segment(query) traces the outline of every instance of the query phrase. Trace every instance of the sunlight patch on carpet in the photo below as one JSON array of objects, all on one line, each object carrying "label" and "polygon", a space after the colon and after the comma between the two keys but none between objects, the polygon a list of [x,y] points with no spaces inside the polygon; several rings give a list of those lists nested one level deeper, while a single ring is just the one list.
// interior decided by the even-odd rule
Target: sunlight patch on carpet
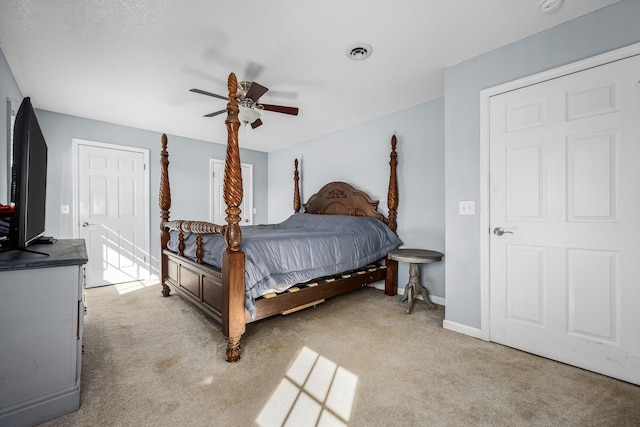
[{"label": "sunlight patch on carpet", "polygon": [[303,426],[346,426],[350,418],[358,381],[358,377],[354,374],[307,347],[303,347],[300,351],[282,380],[256,420],[257,424],[262,427]]},{"label": "sunlight patch on carpet", "polygon": [[123,295],[131,292],[154,286],[159,284],[157,277],[146,280],[141,280],[129,282],[122,283],[114,285],[119,295]]},{"label": "sunlight patch on carpet", "polygon": [[199,383],[202,385],[212,385],[213,383],[213,376],[210,376],[205,378]]}]

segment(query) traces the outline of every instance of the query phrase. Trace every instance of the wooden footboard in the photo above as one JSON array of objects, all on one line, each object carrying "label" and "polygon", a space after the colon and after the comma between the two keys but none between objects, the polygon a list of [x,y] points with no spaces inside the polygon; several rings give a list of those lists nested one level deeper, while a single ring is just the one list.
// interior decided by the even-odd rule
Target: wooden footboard
[{"label": "wooden footboard", "polygon": [[[245,308],[245,255],[242,250],[242,231],[239,225],[243,192],[238,137],[237,78],[231,73],[228,82],[229,98],[226,123],[228,134],[224,184],[224,199],[227,206],[225,226],[198,221],[169,221],[171,202],[168,167],[167,136],[162,135],[161,170],[159,201],[161,221],[161,279],[163,296],[169,296],[172,289],[220,323],[222,331],[227,341],[226,357],[230,363],[240,360],[240,339],[247,323],[277,314],[285,314],[321,303],[326,299],[385,279],[385,294],[395,295],[397,284],[397,263],[386,258],[386,265],[377,265],[308,283],[290,290],[273,298],[266,296],[256,300],[257,315],[253,320]],[[306,213],[355,215],[376,217],[384,221],[395,233],[398,203],[396,139],[394,135],[391,142],[390,173],[388,197],[388,218],[377,211],[378,202],[347,184],[335,182],[327,185],[304,205]],[[202,237],[206,234],[221,234],[225,237],[226,249],[222,258],[222,268],[218,269],[202,262]],[[196,261],[184,257],[184,233],[196,234]],[[301,211],[298,164],[295,159],[294,182],[294,212]],[[169,229],[179,230],[180,235],[178,254],[168,250]]]},{"label": "wooden footboard", "polygon": [[163,281],[163,286],[169,286],[178,293],[196,305],[212,318],[222,325],[223,307],[223,289],[222,274],[220,270],[206,264],[199,264],[189,259],[174,253],[168,250],[163,250],[163,259],[167,266],[167,271]]}]

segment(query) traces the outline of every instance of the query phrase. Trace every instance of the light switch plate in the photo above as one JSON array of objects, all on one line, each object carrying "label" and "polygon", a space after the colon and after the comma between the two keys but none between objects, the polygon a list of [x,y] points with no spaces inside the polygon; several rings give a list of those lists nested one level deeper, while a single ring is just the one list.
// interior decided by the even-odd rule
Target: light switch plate
[{"label": "light switch plate", "polygon": [[459,201],[459,215],[475,215],[475,201]]}]

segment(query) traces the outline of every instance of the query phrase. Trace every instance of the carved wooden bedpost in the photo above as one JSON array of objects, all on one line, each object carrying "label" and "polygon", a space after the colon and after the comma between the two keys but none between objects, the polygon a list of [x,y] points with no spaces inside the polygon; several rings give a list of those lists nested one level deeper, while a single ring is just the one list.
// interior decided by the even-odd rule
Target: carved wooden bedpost
[{"label": "carved wooden bedpost", "polygon": [[299,185],[298,159],[294,159],[294,194],[293,205],[294,213],[297,213],[301,211],[301,199]]},{"label": "carved wooden bedpost", "polygon": [[227,149],[225,165],[224,190],[224,197],[227,208],[225,239],[227,246],[222,260],[223,280],[223,320],[222,331],[227,340],[226,358],[228,362],[237,362],[240,358],[240,339],[245,330],[245,308],[244,304],[245,292],[245,255],[241,250],[242,233],[239,224],[241,211],[240,206],[243,198],[242,175],[239,150],[238,131],[240,124],[238,117],[239,108],[236,100],[238,83],[235,74],[231,73],[228,80],[229,101],[227,105],[227,117],[225,121],[228,133]]},{"label": "carved wooden bedpost", "polygon": [[[397,157],[396,148],[397,140],[395,135],[393,135],[391,140],[390,167],[390,174],[388,194],[388,210],[389,226],[397,235],[397,210],[399,197],[398,196],[397,169]],[[385,283],[385,294],[391,296],[396,295],[397,283],[397,261],[390,260],[387,256],[386,260],[387,272]]]},{"label": "carved wooden bedpost", "polygon": [[163,282],[167,274],[167,266],[165,257],[162,256],[162,251],[166,248],[170,237],[168,229],[164,223],[169,221],[169,210],[171,206],[171,198],[169,181],[168,168],[169,162],[167,148],[167,136],[163,133],[161,140],[162,145],[160,162],[161,168],[159,195],[160,219],[160,227],[161,231],[160,236],[161,249],[160,260],[160,269],[162,289],[162,293],[166,298],[170,293],[170,287]]},{"label": "carved wooden bedpost", "polygon": [[397,140],[395,135],[393,135],[391,140],[390,167],[390,174],[388,194],[388,210],[389,226],[391,230],[397,233],[397,218],[398,196],[397,169],[397,157],[396,148]]}]

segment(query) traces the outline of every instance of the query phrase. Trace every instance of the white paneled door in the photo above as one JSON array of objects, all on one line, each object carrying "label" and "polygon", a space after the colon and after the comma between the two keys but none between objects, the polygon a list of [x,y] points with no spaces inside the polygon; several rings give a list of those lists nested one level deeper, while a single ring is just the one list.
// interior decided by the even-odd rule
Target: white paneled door
[{"label": "white paneled door", "polygon": [[[210,174],[211,178],[210,185],[210,222],[221,225],[226,224],[226,204],[224,200],[224,191],[223,187],[224,179],[224,160],[210,159]],[[241,219],[240,225],[253,225],[253,165],[242,163],[241,168],[243,188],[243,198],[240,207],[241,211],[240,215]]]},{"label": "white paneled door", "polygon": [[636,56],[494,96],[490,103],[490,340],[640,385],[640,57]]},{"label": "white paneled door", "polygon": [[148,203],[148,193],[145,189],[145,153],[138,150],[128,150],[124,147],[77,144],[78,172],[78,215],[78,235],[86,241],[89,259],[86,269],[86,287],[92,287],[149,278],[149,258],[147,229],[148,217],[145,207]]}]

